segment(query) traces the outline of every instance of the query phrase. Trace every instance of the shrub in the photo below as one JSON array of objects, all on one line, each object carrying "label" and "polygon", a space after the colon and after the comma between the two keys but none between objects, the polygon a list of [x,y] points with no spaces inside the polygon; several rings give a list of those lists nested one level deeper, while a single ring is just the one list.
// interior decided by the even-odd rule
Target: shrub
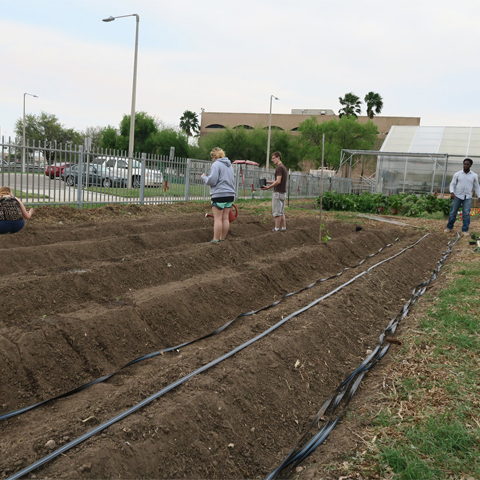
[{"label": "shrub", "polygon": [[[341,194],[335,191],[328,191],[323,194],[323,207],[325,210],[342,211],[355,211],[363,213],[402,215],[414,217],[437,218],[442,218],[450,213],[451,199],[446,199],[438,198],[434,195],[429,194],[418,196],[404,193],[388,196],[378,193],[373,193],[365,192],[359,195],[355,194]],[[321,198],[317,198],[318,204]]]}]

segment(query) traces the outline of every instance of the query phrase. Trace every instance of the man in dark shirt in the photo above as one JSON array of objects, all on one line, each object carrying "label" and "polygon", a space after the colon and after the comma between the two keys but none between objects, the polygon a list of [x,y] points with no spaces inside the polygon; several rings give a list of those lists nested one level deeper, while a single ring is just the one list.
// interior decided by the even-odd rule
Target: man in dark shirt
[{"label": "man in dark shirt", "polygon": [[262,190],[266,190],[274,188],[274,192],[272,198],[272,211],[275,221],[275,226],[274,231],[286,231],[286,221],[284,211],[286,195],[287,177],[287,170],[281,160],[281,153],[277,151],[271,154],[271,160],[276,166],[275,175],[275,180],[266,182],[268,185],[262,188]]}]

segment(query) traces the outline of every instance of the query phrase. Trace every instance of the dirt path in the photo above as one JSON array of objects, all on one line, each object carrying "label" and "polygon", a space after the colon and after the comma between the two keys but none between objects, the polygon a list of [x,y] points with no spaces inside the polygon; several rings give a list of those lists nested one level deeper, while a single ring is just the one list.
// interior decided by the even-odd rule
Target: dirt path
[{"label": "dirt path", "polygon": [[[335,274],[399,239],[357,268],[282,301],[278,306],[237,320],[221,334],[128,367],[108,381],[1,423],[0,474],[6,478],[191,372],[263,332],[284,317],[312,302],[372,265],[396,253],[425,235],[422,231],[359,219],[360,232],[353,223],[328,222],[331,241],[318,246],[318,229],[311,216],[290,217],[288,233],[271,233],[271,222],[260,215],[242,213],[232,226],[228,240],[218,245],[205,243],[211,238],[212,222],[202,216],[202,207],[194,207],[194,213],[182,213],[180,205],[167,209],[135,206],[76,213],[62,209],[43,211],[18,235],[0,237],[1,278],[0,363],[0,414],[61,394],[95,378],[118,370],[132,359],[206,335],[241,313],[261,308],[318,280]],[[300,437],[312,417],[337,386],[361,362],[417,283],[427,280],[446,246],[445,236],[431,233],[419,245],[381,266],[218,365],[199,375],[35,471],[35,478],[262,478],[277,466]],[[326,443],[323,449],[340,447]]]}]

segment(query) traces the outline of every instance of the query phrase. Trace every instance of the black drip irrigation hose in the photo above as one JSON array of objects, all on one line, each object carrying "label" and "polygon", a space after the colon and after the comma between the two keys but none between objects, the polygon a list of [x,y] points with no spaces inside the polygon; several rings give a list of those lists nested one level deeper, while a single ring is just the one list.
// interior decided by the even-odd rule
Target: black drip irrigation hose
[{"label": "black drip irrigation hose", "polygon": [[393,246],[399,240],[398,236],[393,242],[382,247],[376,252],[367,256],[357,264],[351,267],[346,267],[338,273],[329,277],[316,280],[311,284],[295,292],[288,293],[281,297],[278,301],[254,311],[243,313],[239,315],[214,331],[196,339],[191,340],[172,347],[157,351],[151,353],[137,358],[129,362],[114,372],[98,378],[94,379],[87,383],[67,392],[43,401],[0,415],[0,421],[8,419],[22,414],[46,404],[52,402],[65,398],[80,392],[87,388],[105,381],[111,378],[126,368],[136,363],[170,352],[211,337],[217,335],[225,330],[238,319],[247,316],[253,315],[273,307],[277,305],[290,296],[296,295],[315,286],[318,283],[323,282],[338,277],[348,270],[356,268],[360,266],[368,259],[376,255],[386,248]]},{"label": "black drip irrigation hose", "polygon": [[67,451],[128,416],[182,384],[198,374],[203,372],[231,357],[252,344],[266,336],[281,326],[291,319],[306,311],[325,299],[331,296],[375,268],[397,257],[406,251],[414,247],[430,234],[426,234],[414,243],[392,256],[370,267],[343,284],[304,307],[290,314],[260,334],[205,365],[179,379],[171,384],[123,412],[101,424],[90,431],[70,442],[64,445],[50,454],[11,476],[6,480],[16,480],[45,464]]},{"label": "black drip irrigation hose", "polygon": [[[393,335],[401,320],[407,316],[410,309],[425,292],[427,288],[436,278],[444,263],[452,251],[454,246],[461,236],[457,233],[448,243],[448,247],[439,261],[430,278],[415,287],[410,298],[400,311],[391,321],[379,338],[379,343],[372,353],[343,381],[333,394],[323,405],[304,434],[284,460],[264,480],[277,480],[291,478],[297,466],[307,458],[316,448],[322,444],[334,427],[344,415],[346,408],[359,386],[365,374],[377,364],[389,349],[390,343],[385,341],[386,335]],[[312,437],[311,432],[319,426],[320,419],[325,423]],[[345,398],[340,412],[336,412],[337,408]]]}]

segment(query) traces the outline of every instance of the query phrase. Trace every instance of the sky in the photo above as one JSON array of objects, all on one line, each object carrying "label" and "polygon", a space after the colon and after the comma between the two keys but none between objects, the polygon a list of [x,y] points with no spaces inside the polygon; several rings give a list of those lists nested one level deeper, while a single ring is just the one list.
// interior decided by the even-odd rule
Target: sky
[{"label": "sky", "polygon": [[480,1],[476,0],[0,0],[0,48],[2,63],[0,71],[0,135],[13,136],[15,122],[22,118],[24,101],[26,113],[38,115],[43,111],[56,116],[64,127],[82,131],[89,127],[119,126],[122,116],[131,112],[136,21],[133,15],[102,23],[103,18],[139,14],[138,64],[135,111],[144,111],[168,126],[177,126],[184,110],[215,112],[269,113],[270,94],[280,98],[272,104],[272,113],[291,113],[291,109],[341,109],[339,98],[351,91],[362,99],[370,90],[383,96],[384,107],[381,115],[420,117],[422,126],[479,126],[479,108],[475,101],[480,75],[480,63],[475,60],[480,42]]}]

